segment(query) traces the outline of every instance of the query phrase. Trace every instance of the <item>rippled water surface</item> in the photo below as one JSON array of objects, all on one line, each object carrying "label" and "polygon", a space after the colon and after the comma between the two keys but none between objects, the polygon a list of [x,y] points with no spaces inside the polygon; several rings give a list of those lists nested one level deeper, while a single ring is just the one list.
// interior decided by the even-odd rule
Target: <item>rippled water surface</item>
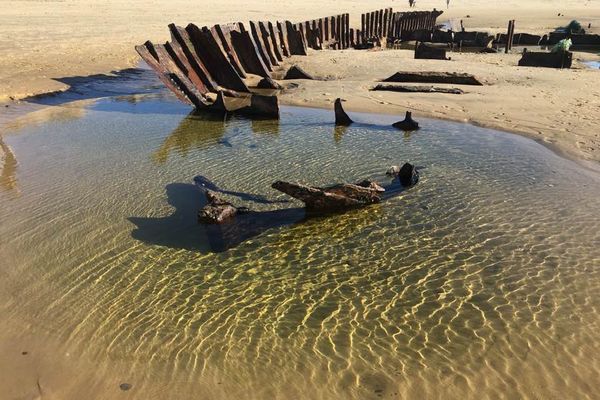
[{"label": "rippled water surface", "polygon": [[[363,123],[346,129],[335,129],[330,111],[284,107],[280,122],[188,116],[188,108],[164,99],[122,97],[90,103],[75,117],[52,120],[7,134],[3,139],[15,158],[10,175],[0,177],[0,325],[25,327],[39,337],[57,338],[63,351],[94,363],[96,378],[115,383],[106,398],[220,399],[429,398],[595,398],[600,378],[600,273],[600,183],[598,177],[529,139],[461,124],[422,119],[423,130],[408,136],[385,126],[396,120],[389,116],[354,114]],[[387,183],[384,173],[389,166],[409,161],[422,167],[419,185],[381,204],[335,216],[304,220],[301,212],[280,210],[301,206],[269,187],[276,180],[301,181],[319,185],[373,177]],[[192,181],[201,174],[223,189],[228,200],[263,212],[258,220],[209,230],[195,222],[203,197]],[[123,377],[133,386],[125,393],[117,387]],[[127,377],[115,376],[115,364],[128,371]]]}]

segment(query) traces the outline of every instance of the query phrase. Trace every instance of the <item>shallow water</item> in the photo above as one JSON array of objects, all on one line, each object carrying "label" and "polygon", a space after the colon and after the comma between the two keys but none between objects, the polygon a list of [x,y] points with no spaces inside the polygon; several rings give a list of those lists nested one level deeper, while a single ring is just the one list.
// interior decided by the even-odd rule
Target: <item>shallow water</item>
[{"label": "shallow water", "polygon": [[593,69],[597,69],[596,70],[600,69],[600,61],[585,61],[584,64]]},{"label": "shallow water", "polygon": [[[76,118],[50,121],[4,136],[18,163],[9,177],[0,177],[0,322],[7,331],[24,326],[39,339],[52,338],[61,343],[60,351],[91,362],[97,380],[109,382],[114,391],[102,396],[90,392],[87,398],[308,398],[594,398],[599,377],[600,221],[600,179],[529,139],[467,125],[422,119],[423,130],[409,135],[385,127],[396,119],[389,116],[353,114],[362,123],[346,129],[335,129],[330,111],[284,107],[281,122],[210,118],[188,114],[189,108],[164,98],[121,97],[90,102]],[[383,173],[391,165],[409,161],[422,167],[419,185],[382,204],[326,218],[303,220],[301,213],[276,210],[300,206],[269,187],[274,180],[302,181],[319,185],[374,177],[387,182]],[[192,180],[200,174],[230,193],[223,195],[235,203],[266,212],[256,223],[229,226],[219,233],[195,223],[202,197]],[[124,378],[133,388],[125,393],[118,387]]]}]

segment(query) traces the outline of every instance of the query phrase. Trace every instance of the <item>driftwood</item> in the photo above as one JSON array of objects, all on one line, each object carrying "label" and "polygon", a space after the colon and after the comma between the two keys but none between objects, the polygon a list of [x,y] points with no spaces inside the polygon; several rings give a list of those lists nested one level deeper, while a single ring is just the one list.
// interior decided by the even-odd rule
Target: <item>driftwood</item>
[{"label": "driftwood", "polygon": [[430,93],[462,94],[465,92],[461,89],[457,88],[446,88],[430,86],[412,86],[393,84],[378,84],[371,90],[376,91],[387,91],[404,92],[413,93],[417,92]]},{"label": "driftwood", "polygon": [[470,74],[464,73],[440,72],[398,72],[382,81],[387,82],[421,83],[439,83],[450,84],[473,85],[483,86],[483,84],[474,76]]},{"label": "driftwood", "polygon": [[405,131],[411,131],[418,130],[419,128],[419,124],[415,121],[412,118],[412,113],[408,111],[406,113],[405,119],[401,121],[394,123],[392,126],[398,129]]},{"label": "driftwood", "polygon": [[335,100],[334,106],[335,118],[335,125],[338,126],[348,126],[352,124],[353,122],[352,120],[343,109],[340,97]]},{"label": "driftwood", "polygon": [[296,65],[294,65],[287,71],[283,79],[286,80],[299,79],[314,80],[314,79],[311,75],[307,73],[300,67]]},{"label": "driftwood", "polygon": [[572,53],[568,51],[566,52],[549,53],[545,52],[530,52],[525,49],[518,63],[519,66],[541,67],[554,68],[571,68],[572,64]]},{"label": "driftwood", "polygon": [[221,198],[214,192],[210,190],[206,190],[205,193],[207,204],[198,212],[198,221],[202,223],[215,224],[220,224],[240,213],[250,211],[246,208],[238,208],[234,206],[229,202],[226,201]]},{"label": "driftwood", "polygon": [[335,211],[358,207],[380,202],[381,200],[381,192],[386,191],[374,182],[361,182],[362,186],[358,184],[342,184],[333,186],[326,188],[320,188],[280,181],[276,181],[272,186],[273,188],[289,195],[304,202],[305,206],[308,210],[330,211]]}]

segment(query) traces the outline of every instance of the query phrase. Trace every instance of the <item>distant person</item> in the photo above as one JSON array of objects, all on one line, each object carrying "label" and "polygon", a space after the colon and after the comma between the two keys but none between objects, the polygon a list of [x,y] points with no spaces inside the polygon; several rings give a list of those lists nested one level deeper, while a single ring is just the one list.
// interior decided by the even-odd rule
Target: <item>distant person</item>
[{"label": "distant person", "polygon": [[449,7],[450,0],[446,0],[447,6],[448,9]]},{"label": "distant person", "polygon": [[414,3],[414,0],[409,0],[409,8],[412,8]]}]

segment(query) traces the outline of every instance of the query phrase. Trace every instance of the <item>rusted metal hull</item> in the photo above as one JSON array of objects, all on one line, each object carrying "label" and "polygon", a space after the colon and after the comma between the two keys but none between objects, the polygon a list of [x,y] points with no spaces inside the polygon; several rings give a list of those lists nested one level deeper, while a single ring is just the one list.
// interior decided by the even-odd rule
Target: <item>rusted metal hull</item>
[{"label": "rusted metal hull", "polygon": [[[270,82],[269,87],[279,87],[271,78],[272,72],[278,69],[285,58],[296,55],[303,56],[308,55],[308,49],[320,50],[324,48],[344,49],[357,45],[366,37],[374,35],[383,37],[393,29],[396,14],[391,8],[364,15],[362,30],[350,28],[349,13],[296,23],[288,21],[268,22],[249,22],[246,27],[243,23],[219,24],[209,27],[190,24],[183,28],[171,23],[168,27],[172,39],[161,46],[148,42],[135,48],[145,62],[155,71],[161,81],[183,102],[197,108],[225,112],[237,111],[270,117],[279,116],[277,97],[259,95],[252,92],[257,76],[265,78],[260,82]],[[441,12],[407,14],[420,16],[414,27],[429,26]]]}]

